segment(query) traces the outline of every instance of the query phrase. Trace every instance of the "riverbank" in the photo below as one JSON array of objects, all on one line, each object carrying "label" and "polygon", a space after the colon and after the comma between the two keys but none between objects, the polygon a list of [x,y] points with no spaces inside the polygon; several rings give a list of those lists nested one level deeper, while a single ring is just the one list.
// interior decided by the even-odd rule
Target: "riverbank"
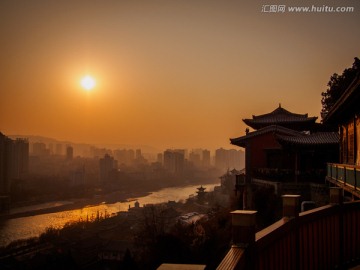
[{"label": "riverbank", "polygon": [[74,199],[70,200],[72,203],[65,204],[53,207],[46,208],[27,211],[15,213],[9,213],[0,215],[0,220],[12,219],[33,216],[37,215],[53,213],[65,211],[69,211],[86,207],[99,205],[104,203],[109,204],[119,202],[125,202],[130,200],[133,198],[142,197],[147,195],[152,192],[143,192],[139,191],[129,192],[117,191],[107,194],[97,196],[93,198],[81,199]]},{"label": "riverbank", "polygon": [[[68,200],[72,203],[70,203],[52,207],[27,211],[14,213],[8,213],[0,215],[0,220],[4,220],[11,219],[34,216],[39,215],[73,210],[80,209],[91,206],[96,206],[102,204],[111,204],[119,202],[127,202],[137,198],[146,196],[152,193],[160,190],[164,188],[175,187],[184,187],[190,184],[184,184],[182,185],[177,185],[165,187],[153,187],[145,191],[134,190],[126,192],[124,191],[115,191],[110,193],[99,195],[95,197],[91,198],[84,198],[78,199],[76,198]],[[218,183],[218,179],[217,181],[202,181],[198,183],[192,183],[192,185],[196,185]]]},{"label": "riverbank", "polygon": [[[19,218],[11,218],[4,220],[0,220],[0,247],[5,246],[14,241],[22,239],[28,239],[34,237],[38,237],[50,227],[61,229],[68,223],[76,222],[80,220],[91,220],[96,217],[111,216],[123,211],[127,211],[129,207],[134,207],[135,199],[142,206],[146,205],[164,203],[170,201],[184,201],[189,198],[189,195],[194,195],[201,184],[189,185],[163,188],[157,191],[147,193],[141,192],[131,192],[119,194],[116,192],[107,195],[106,199],[100,198],[96,198],[97,201],[93,200],[79,201],[74,204],[63,206],[64,211],[57,211],[61,208],[43,210],[49,213],[40,214],[40,211],[26,213],[26,216]],[[216,184],[208,184],[202,183],[203,186],[210,192]],[[85,206],[74,209],[75,206]],[[123,202],[119,202],[121,196],[125,196],[121,198]],[[107,199],[108,203],[103,203]]]}]

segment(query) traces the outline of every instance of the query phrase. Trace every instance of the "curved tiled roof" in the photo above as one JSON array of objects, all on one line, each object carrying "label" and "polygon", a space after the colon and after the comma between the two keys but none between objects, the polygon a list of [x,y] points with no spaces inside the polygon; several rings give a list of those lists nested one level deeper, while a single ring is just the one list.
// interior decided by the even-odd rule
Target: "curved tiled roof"
[{"label": "curved tiled roof", "polygon": [[339,143],[339,134],[336,132],[319,132],[310,134],[289,129],[281,126],[272,125],[249,133],[243,136],[236,138],[230,139],[231,144],[240,146],[245,147],[246,141],[254,137],[268,133],[275,133],[276,138],[279,142],[284,144],[301,145],[331,145]]},{"label": "curved tiled roof", "polygon": [[280,106],[270,113],[265,114],[257,116],[253,115],[253,119],[243,119],[244,122],[248,125],[254,128],[257,128],[262,127],[266,125],[277,125],[293,123],[302,123],[306,122],[313,123],[317,120],[317,117],[308,117],[308,114],[298,114],[290,112]]},{"label": "curved tiled roof", "polygon": [[276,137],[279,142],[282,143],[297,145],[329,145],[333,144],[334,145],[338,145],[339,143],[339,134],[336,132],[317,132],[319,133],[308,134],[310,135],[298,136],[290,136],[278,134],[276,134]]},{"label": "curved tiled roof", "polygon": [[243,146],[246,141],[251,138],[268,133],[277,133],[286,134],[292,136],[303,136],[304,134],[300,132],[290,129],[280,126],[275,125],[271,125],[252,132],[250,132],[244,136],[243,136],[236,138],[230,139],[231,144],[237,145],[239,146]]}]

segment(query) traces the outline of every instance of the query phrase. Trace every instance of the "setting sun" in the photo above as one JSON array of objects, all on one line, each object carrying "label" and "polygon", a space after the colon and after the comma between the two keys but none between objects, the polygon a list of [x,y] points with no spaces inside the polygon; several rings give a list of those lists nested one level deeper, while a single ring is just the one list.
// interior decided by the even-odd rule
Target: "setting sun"
[{"label": "setting sun", "polygon": [[84,77],[81,80],[81,85],[84,89],[88,91],[93,89],[95,87],[96,83],[93,77],[92,77],[88,75]]}]

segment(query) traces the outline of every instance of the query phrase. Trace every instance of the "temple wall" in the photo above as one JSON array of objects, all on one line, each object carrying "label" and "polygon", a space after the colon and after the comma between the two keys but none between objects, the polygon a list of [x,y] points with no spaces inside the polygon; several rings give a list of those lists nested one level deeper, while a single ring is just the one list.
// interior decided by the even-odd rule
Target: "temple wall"
[{"label": "temple wall", "polygon": [[355,132],[356,134],[356,165],[360,166],[360,116],[357,116],[356,121],[356,128]]},{"label": "temple wall", "polygon": [[341,150],[340,155],[341,159],[341,163],[355,165],[353,164],[360,165],[360,119],[355,116],[340,126],[340,136]]},{"label": "temple wall", "polygon": [[252,138],[251,141],[251,167],[254,168],[263,168],[267,167],[267,162],[266,153],[263,149],[270,149],[272,148],[277,149],[275,148],[281,149],[281,145],[277,142],[272,133],[268,133]]}]

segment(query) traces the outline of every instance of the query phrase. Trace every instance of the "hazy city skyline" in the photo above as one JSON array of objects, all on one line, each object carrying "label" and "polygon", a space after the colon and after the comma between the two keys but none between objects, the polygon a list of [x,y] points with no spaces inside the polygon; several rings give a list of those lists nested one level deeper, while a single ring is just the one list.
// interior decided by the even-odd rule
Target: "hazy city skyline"
[{"label": "hazy city skyline", "polygon": [[[347,13],[278,13],[262,12],[264,3],[247,1],[68,1],[0,1],[0,32],[3,38],[0,47],[0,131],[5,134],[40,135],[74,143],[148,145],[161,149],[174,148],[232,148],[228,139],[245,134],[245,126],[241,119],[272,111],[281,103],[284,108],[296,113],[307,113],[311,116],[319,116],[321,108],[321,92],[325,91],[327,82],[334,72],[340,73],[353,63],[353,58],[359,54],[360,36],[355,32],[360,18],[358,1],[334,1],[331,5],[354,7],[354,11]],[[96,81],[95,88],[88,92],[81,88],[80,81],[86,75],[91,75]],[[329,2],[287,1],[286,5],[316,6],[329,5]]]}]

